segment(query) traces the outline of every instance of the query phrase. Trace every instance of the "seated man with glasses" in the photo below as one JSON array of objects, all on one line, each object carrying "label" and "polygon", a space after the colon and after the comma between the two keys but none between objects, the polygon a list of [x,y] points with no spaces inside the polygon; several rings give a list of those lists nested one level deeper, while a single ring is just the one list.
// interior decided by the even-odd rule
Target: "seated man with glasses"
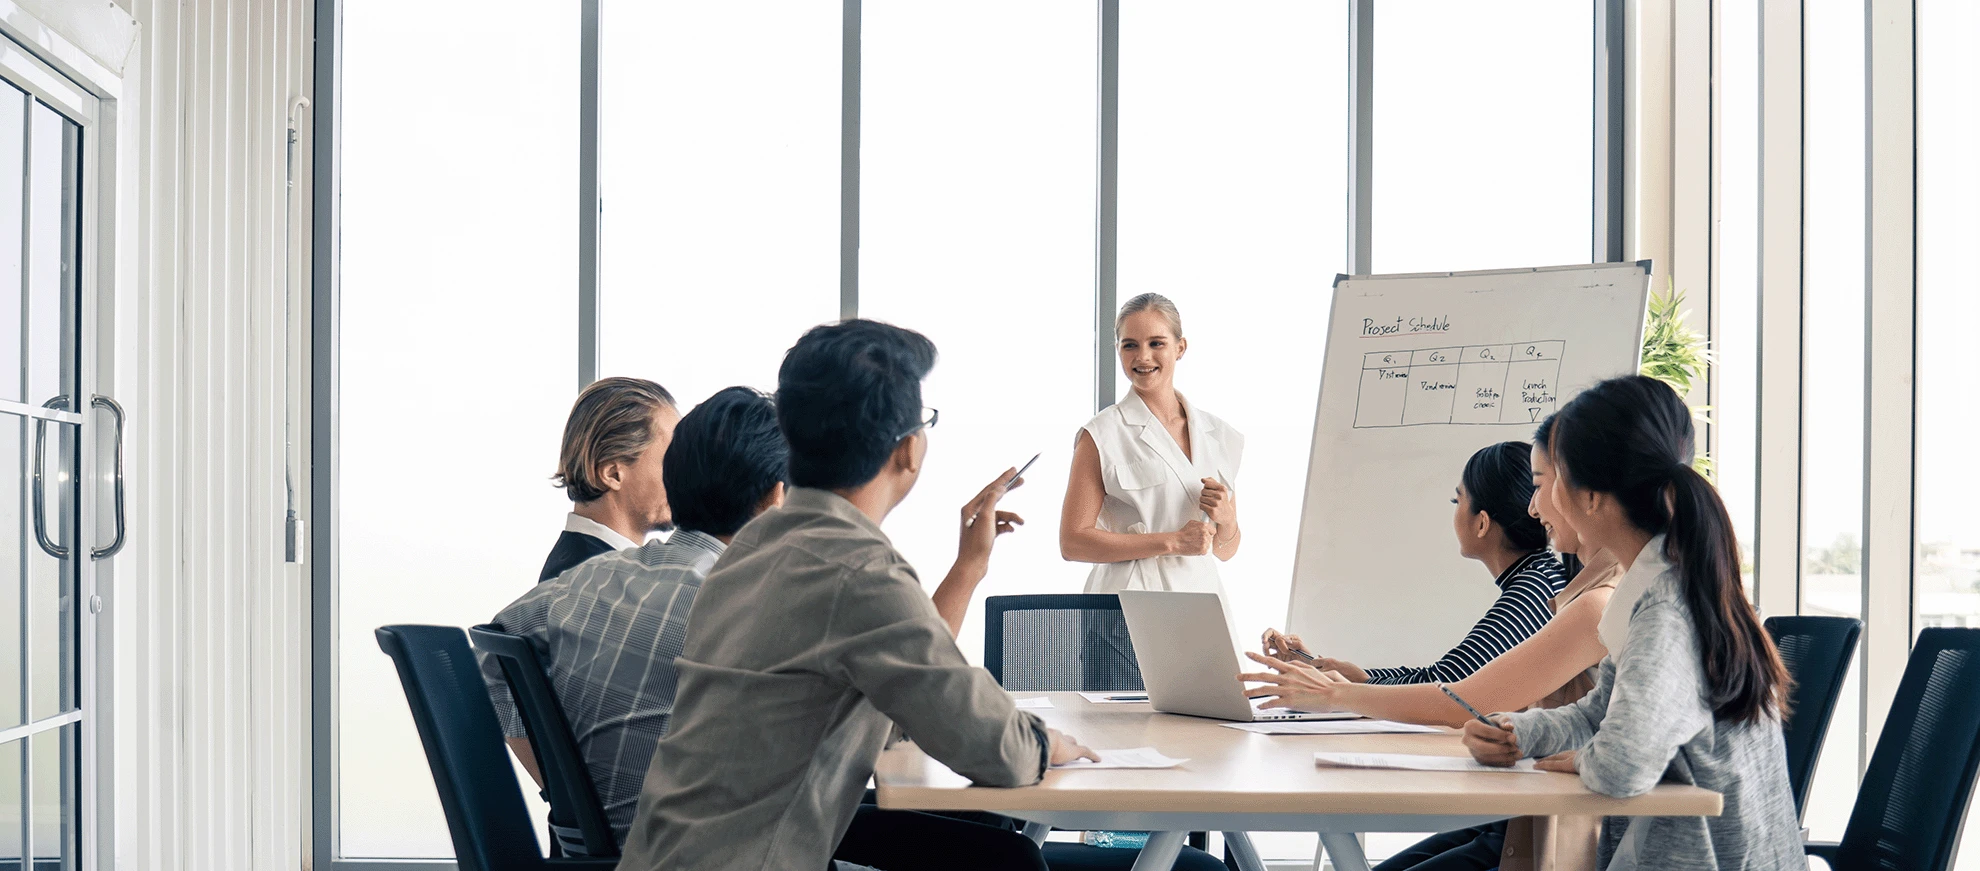
[{"label": "seated man with glasses", "polygon": [[[982,785],[1015,786],[1036,783],[1050,764],[1094,754],[1016,706],[986,671],[969,665],[953,639],[964,608],[932,603],[917,574],[881,531],[881,523],[912,489],[927,459],[930,412],[921,411],[920,383],[934,363],[935,347],[918,333],[871,321],[855,320],[811,329],[788,353],[779,372],[776,415],[790,450],[791,491],[783,508],[763,515],[743,528],[703,584],[676,667],[679,681],[673,723],[656,748],[620,869],[824,869],[834,859],[896,871],[909,868],[1044,868],[1038,848],[1016,831],[962,820],[861,806],[862,792],[896,723],[928,754]],[[964,605],[985,574],[995,538],[1022,520],[995,508],[1013,468],[1001,474],[961,511],[959,556],[936,598]]]}]

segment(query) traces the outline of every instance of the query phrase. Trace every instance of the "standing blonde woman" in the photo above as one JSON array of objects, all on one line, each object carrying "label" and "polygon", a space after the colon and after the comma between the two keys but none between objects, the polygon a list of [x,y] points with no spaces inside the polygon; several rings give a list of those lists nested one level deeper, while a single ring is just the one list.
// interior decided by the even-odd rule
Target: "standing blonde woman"
[{"label": "standing blonde woman", "polygon": [[1132,388],[1124,398],[1089,421],[1078,434],[1070,479],[1062,513],[1060,544],[1064,559],[1095,564],[1084,587],[1087,593],[1110,593],[1125,589],[1222,593],[1216,562],[1234,557],[1242,539],[1233,491],[1245,441],[1241,433],[1184,398],[1174,387],[1175,371],[1188,350],[1176,306],[1162,295],[1150,293],[1134,297],[1122,307],[1116,322],[1116,345],[1122,369]]}]

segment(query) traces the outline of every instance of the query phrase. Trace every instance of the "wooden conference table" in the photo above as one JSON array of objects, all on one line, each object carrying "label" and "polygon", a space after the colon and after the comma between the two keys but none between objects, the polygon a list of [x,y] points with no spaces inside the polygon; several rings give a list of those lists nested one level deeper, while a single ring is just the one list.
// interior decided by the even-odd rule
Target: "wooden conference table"
[{"label": "wooden conference table", "polygon": [[[1456,733],[1310,736],[1266,736],[1224,727],[1216,720],[1154,713],[1147,704],[1092,704],[1075,693],[1017,693],[1018,698],[1049,696],[1055,707],[1032,712],[1105,755],[1106,748],[1152,747],[1168,756],[1189,759],[1176,769],[1053,770],[1038,785],[1012,789],[976,787],[906,741],[881,755],[875,774],[879,806],[892,809],[992,811],[1026,821],[1035,838],[1049,827],[1070,830],[1154,831],[1134,866],[1137,871],[1168,870],[1188,831],[1316,831],[1337,871],[1364,871],[1368,867],[1355,833],[1447,831],[1527,815],[1716,816],[1722,811],[1720,794],[1693,786],[1663,783],[1645,795],[1619,800],[1589,791],[1571,775],[1347,769],[1316,766],[1312,753],[1324,751],[1467,755]],[[1241,863],[1259,868],[1245,840],[1235,852]]]}]

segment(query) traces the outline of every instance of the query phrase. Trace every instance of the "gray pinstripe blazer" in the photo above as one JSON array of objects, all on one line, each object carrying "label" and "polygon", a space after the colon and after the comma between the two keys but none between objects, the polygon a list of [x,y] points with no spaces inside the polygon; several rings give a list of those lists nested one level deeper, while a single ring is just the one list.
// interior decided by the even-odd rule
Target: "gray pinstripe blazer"
[{"label": "gray pinstripe blazer", "polygon": [[[557,697],[571,725],[617,840],[623,842],[632,821],[639,790],[658,739],[666,732],[673,712],[676,688],[675,661],[685,642],[689,614],[706,575],[724,549],[723,543],[703,533],[681,529],[668,539],[591,558],[537,586],[500,612],[492,622],[503,631],[536,640]],[[481,667],[506,736],[521,737],[526,733],[494,658],[482,656]]]}]

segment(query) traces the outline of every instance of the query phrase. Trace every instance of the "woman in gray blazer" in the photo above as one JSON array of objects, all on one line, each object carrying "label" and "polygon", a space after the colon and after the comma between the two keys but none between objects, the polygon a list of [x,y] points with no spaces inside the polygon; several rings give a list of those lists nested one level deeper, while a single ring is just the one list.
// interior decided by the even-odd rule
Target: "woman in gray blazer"
[{"label": "woman in gray blazer", "polygon": [[1557,472],[1550,497],[1586,547],[1610,550],[1626,569],[1598,629],[1608,650],[1593,690],[1569,707],[1496,715],[1497,728],[1475,720],[1465,725],[1465,743],[1478,761],[1499,766],[1538,757],[1542,769],[1575,773],[1590,790],[1617,797],[1639,795],[1664,780],[1694,784],[1725,796],[1722,816],[1619,818],[1605,820],[1600,861],[1608,869],[1806,869],[1786,767],[1782,728],[1788,679],[1784,665],[1742,590],[1730,518],[1714,487],[1692,468],[1694,433],[1690,411],[1671,388],[1651,378],[1632,376],[1608,380],[1575,397],[1557,416],[1553,434]]}]

